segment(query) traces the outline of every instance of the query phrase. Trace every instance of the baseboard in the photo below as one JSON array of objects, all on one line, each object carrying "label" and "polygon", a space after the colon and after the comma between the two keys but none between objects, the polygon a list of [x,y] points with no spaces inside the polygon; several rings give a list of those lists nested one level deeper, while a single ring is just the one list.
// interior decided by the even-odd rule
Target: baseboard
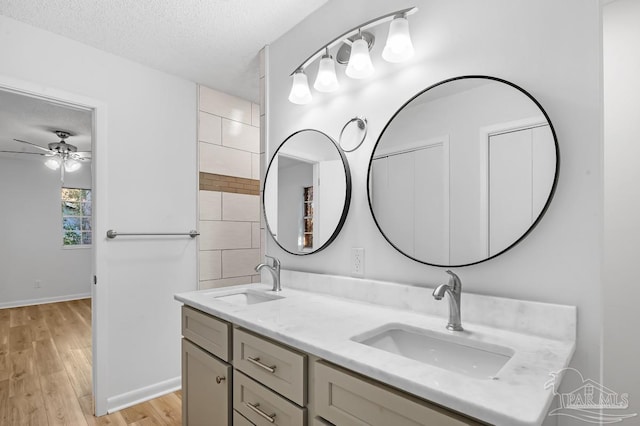
[{"label": "baseboard", "polygon": [[13,301],[11,302],[0,303],[0,309],[11,308],[43,304],[75,300],[89,298],[91,297],[91,293],[84,293],[80,294],[76,294],[43,298],[24,300]]},{"label": "baseboard", "polygon": [[107,401],[107,412],[112,413],[149,400],[175,391],[181,389],[181,377],[179,376],[174,378],[145,387],[108,398]]}]

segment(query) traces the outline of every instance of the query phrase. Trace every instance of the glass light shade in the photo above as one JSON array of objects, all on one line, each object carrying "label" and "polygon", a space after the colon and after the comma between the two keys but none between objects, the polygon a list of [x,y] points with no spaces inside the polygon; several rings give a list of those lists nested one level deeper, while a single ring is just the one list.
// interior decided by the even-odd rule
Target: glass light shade
[{"label": "glass light shade", "polygon": [[288,98],[290,102],[301,105],[309,103],[312,99],[311,93],[308,84],[308,80],[306,74],[301,69],[293,74],[293,80],[291,90]]},{"label": "glass light shade", "polygon": [[50,157],[45,161],[44,165],[52,170],[56,170],[60,168],[62,161],[60,157],[56,156],[52,157]]},{"label": "glass light shade", "polygon": [[332,57],[328,55],[324,55],[319,62],[319,67],[314,86],[317,91],[326,93],[336,91],[339,86],[335,69],[335,64]]},{"label": "glass light shade", "polygon": [[68,159],[64,161],[64,170],[69,173],[74,172],[81,168],[81,163],[78,161],[74,159]]},{"label": "glass light shade", "polygon": [[355,79],[362,79],[368,77],[373,74],[374,68],[370,58],[368,45],[367,41],[361,38],[356,40],[352,44],[350,57],[346,71],[346,75]]},{"label": "glass light shade", "polygon": [[386,44],[383,50],[382,57],[388,62],[395,63],[402,62],[412,57],[414,53],[414,50],[409,32],[409,24],[406,17],[397,17],[391,21]]}]

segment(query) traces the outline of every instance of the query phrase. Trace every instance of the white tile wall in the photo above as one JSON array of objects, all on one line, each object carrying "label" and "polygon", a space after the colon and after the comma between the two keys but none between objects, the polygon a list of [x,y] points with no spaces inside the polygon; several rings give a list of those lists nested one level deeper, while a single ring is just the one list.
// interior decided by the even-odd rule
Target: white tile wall
[{"label": "white tile wall", "polygon": [[240,250],[224,250],[222,253],[222,278],[228,278],[242,276],[247,276],[255,274],[255,266],[260,263],[260,249],[242,249]]},{"label": "white tile wall", "polygon": [[258,222],[252,222],[252,248],[260,248],[261,246],[261,232],[260,223]]},{"label": "white tile wall", "polygon": [[252,110],[251,102],[243,99],[202,86],[200,86],[199,110],[222,117],[248,124],[251,124]]},{"label": "white tile wall", "polygon": [[221,279],[222,264],[221,259],[221,251],[217,250],[209,251],[211,250],[201,250],[199,253],[199,270],[200,274],[198,278],[202,281],[207,280]]},{"label": "white tile wall", "polygon": [[222,220],[222,192],[199,190],[199,220]]},{"label": "white tile wall", "polygon": [[231,148],[204,143],[200,143],[200,158],[199,160],[201,172],[211,173],[252,179],[252,153]]},{"label": "white tile wall", "polygon": [[261,159],[263,158],[262,154],[258,154],[252,153],[252,179],[260,180],[261,176],[260,172],[261,170]]},{"label": "white tile wall", "polygon": [[[199,191],[199,214],[201,235],[199,239],[199,276],[201,289],[221,287],[260,281],[260,276],[256,274],[254,268],[264,256],[264,232],[261,226],[260,196],[211,191]],[[261,105],[250,102],[215,90],[200,86],[198,133],[199,147],[199,168],[201,172],[253,179],[260,179],[262,156],[264,149],[260,127],[264,122]],[[264,61],[260,63],[264,71]]]},{"label": "white tile wall", "polygon": [[204,112],[199,112],[198,129],[198,141],[220,145],[222,142],[222,120],[220,117]]},{"label": "white tile wall", "polygon": [[260,104],[252,103],[251,108],[252,106],[252,122],[251,124],[256,127],[259,127],[260,123]]},{"label": "white tile wall", "polygon": [[260,218],[259,205],[260,207],[260,200],[258,195],[250,195],[230,193],[222,193],[222,219],[225,221],[242,221],[259,222]]},{"label": "white tile wall", "polygon": [[231,249],[252,248],[252,229],[251,222],[208,221],[200,221],[200,250],[216,250]]},{"label": "white tile wall", "polygon": [[260,133],[259,128],[236,121],[222,119],[222,145],[241,150],[248,151],[255,153],[259,153],[260,145]]}]

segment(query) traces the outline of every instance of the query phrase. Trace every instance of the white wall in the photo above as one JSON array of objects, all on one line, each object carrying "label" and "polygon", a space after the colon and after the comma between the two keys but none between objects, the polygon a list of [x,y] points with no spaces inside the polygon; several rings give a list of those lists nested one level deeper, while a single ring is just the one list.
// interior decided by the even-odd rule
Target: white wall
[{"label": "white wall", "polygon": [[[60,172],[51,170],[45,167],[42,160],[0,157],[0,194],[3,200],[0,217],[0,307],[17,306],[43,302],[91,296],[91,248],[62,248],[61,195]],[[65,187],[91,188],[90,165],[85,164],[79,171],[66,174]],[[36,280],[40,281],[40,288],[33,287]]]},{"label": "white wall", "polygon": [[0,75],[37,84],[44,91],[56,89],[99,101],[105,104],[106,128],[102,129],[107,138],[101,141],[106,158],[98,161],[109,166],[106,175],[98,170],[98,175],[107,177],[94,190],[98,199],[108,200],[104,217],[98,217],[96,241],[101,245],[106,269],[98,279],[107,307],[108,334],[102,358],[106,369],[108,406],[115,407],[179,385],[180,367],[180,325],[179,304],[173,300],[173,293],[196,289],[196,242],[188,238],[120,238],[105,242],[106,229],[112,228],[118,231],[185,232],[196,227],[196,85],[56,35],[0,16]]},{"label": "white wall", "polygon": [[[546,215],[531,235],[507,253],[486,263],[455,270],[463,280],[465,291],[499,296],[575,305],[579,308],[577,349],[572,362],[586,377],[599,378],[601,311],[600,303],[602,179],[600,77],[601,62],[599,5],[597,0],[534,0],[514,2],[510,0],[457,0],[421,0],[411,1],[355,0],[348,2],[332,0],[270,46],[269,70],[269,144],[267,152],[271,154],[290,133],[302,128],[315,128],[337,138],[343,125],[355,115],[367,116],[370,132],[361,148],[347,155],[352,168],[353,192],[351,209],[342,232],[330,247],[319,253],[301,258],[288,255],[269,240],[268,252],[281,258],[284,268],[344,275],[350,275],[350,249],[362,246],[365,250],[365,277],[433,286],[447,279],[443,269],[416,263],[396,252],[380,235],[371,217],[366,194],[366,174],[372,147],[387,121],[404,102],[424,88],[449,77],[473,74],[493,75],[513,82],[531,93],[547,111],[556,129],[561,153],[560,178],[555,198]],[[339,68],[341,89],[333,94],[322,95],[314,92],[314,100],[304,107],[287,102],[290,85],[289,75],[307,56],[341,33],[379,15],[414,4],[421,9],[409,19],[416,54],[410,63],[402,65],[389,64],[379,59],[387,28],[378,37],[373,53],[377,73],[368,80],[348,80]],[[313,81],[316,71],[310,71],[309,81]]]},{"label": "white wall", "polygon": [[637,361],[640,357],[640,343],[636,337],[638,333],[635,329],[640,322],[638,303],[640,296],[638,255],[640,251],[640,194],[637,187],[640,180],[640,171],[638,167],[640,126],[640,101],[638,97],[640,90],[640,57],[637,52],[640,41],[640,3],[634,0],[616,0],[603,8],[604,88],[604,180],[604,235],[603,298],[604,305],[603,376],[604,384],[619,393],[629,393],[630,412],[640,413],[640,376],[637,372]]}]

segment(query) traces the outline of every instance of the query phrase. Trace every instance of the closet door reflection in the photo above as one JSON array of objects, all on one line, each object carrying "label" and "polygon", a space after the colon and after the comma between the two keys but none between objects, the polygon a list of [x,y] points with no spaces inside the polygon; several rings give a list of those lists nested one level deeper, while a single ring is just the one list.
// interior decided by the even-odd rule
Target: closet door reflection
[{"label": "closet door reflection", "polygon": [[513,233],[525,233],[535,221],[547,201],[548,189],[553,184],[554,164],[547,160],[553,154],[553,137],[549,124],[544,124],[521,129],[489,135],[487,147],[488,151],[488,202],[486,238],[488,255],[493,256],[503,250],[513,240]]},{"label": "closet door reflection", "polygon": [[386,153],[373,159],[371,173],[372,184],[374,189],[372,199],[373,207],[376,212],[376,219],[391,241],[412,257],[435,259],[436,263],[449,263],[449,152],[446,137],[441,140],[418,144],[413,148],[393,153]]}]

